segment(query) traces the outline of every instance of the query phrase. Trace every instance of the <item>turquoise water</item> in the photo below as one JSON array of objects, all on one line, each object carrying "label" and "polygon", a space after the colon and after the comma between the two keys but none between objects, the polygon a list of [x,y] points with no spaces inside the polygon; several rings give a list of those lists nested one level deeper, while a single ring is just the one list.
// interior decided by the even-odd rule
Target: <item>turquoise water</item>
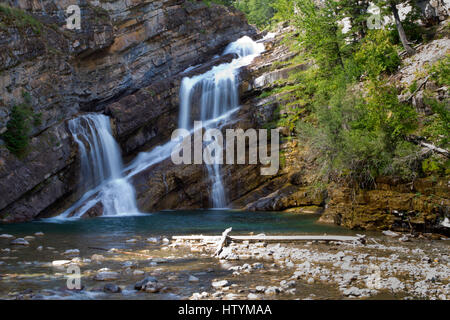
[{"label": "turquoise water", "polygon": [[33,234],[35,232],[42,231],[47,235],[84,236],[105,234],[110,236],[129,237],[140,235],[147,236],[158,235],[191,234],[195,233],[210,234],[219,234],[229,227],[233,227],[233,233],[242,233],[293,234],[305,234],[309,233],[318,234],[328,233],[339,234],[353,234],[353,232],[337,226],[316,223],[318,216],[313,215],[273,212],[254,212],[219,210],[196,210],[194,211],[164,211],[156,213],[133,216],[113,217],[104,217],[85,219],[59,221],[49,220],[44,220],[25,223],[6,225],[0,225],[0,233],[10,233],[16,236]]},{"label": "turquoise water", "polygon": [[[228,227],[233,227],[232,234],[252,233],[281,234],[324,234],[352,234],[352,232],[336,226],[317,224],[318,215],[302,215],[289,213],[267,212],[248,212],[224,210],[198,210],[194,211],[168,211],[134,216],[110,217],[59,221],[44,220],[18,224],[0,225],[0,234],[5,233],[18,237],[30,236],[42,231],[45,236],[37,236],[29,241],[30,246],[13,246],[8,239],[0,239],[0,299],[13,299],[26,290],[32,290],[33,298],[58,299],[107,299],[111,298],[130,299],[167,299],[188,297],[194,292],[201,292],[208,286],[214,277],[230,275],[230,271],[223,269],[216,259],[206,256],[193,255],[188,249],[162,250],[163,243],[149,243],[144,240],[149,237],[191,234],[220,234]],[[106,255],[105,261],[98,262],[81,263],[82,281],[86,289],[78,293],[66,290],[66,274],[64,268],[53,267],[51,262],[55,260],[68,259],[64,252],[70,249],[78,249],[80,258],[90,258],[94,254]],[[175,296],[168,294],[147,294],[133,291],[134,283],[144,276],[133,276],[132,271],[127,272],[121,264],[131,259],[139,269],[149,274],[158,273],[161,281],[173,288]],[[126,293],[118,296],[102,293],[103,282],[94,281],[93,277],[99,269],[105,267],[120,272],[120,278],[115,282],[123,287]],[[144,252],[146,256],[110,253],[111,247],[130,252]],[[198,283],[191,283],[186,280],[191,273],[199,275],[203,280]],[[155,259],[164,259],[164,263],[149,264]],[[255,280],[245,278],[244,288]],[[178,275],[178,280],[168,280],[168,275]],[[211,273],[204,274],[207,269],[215,270]]]}]

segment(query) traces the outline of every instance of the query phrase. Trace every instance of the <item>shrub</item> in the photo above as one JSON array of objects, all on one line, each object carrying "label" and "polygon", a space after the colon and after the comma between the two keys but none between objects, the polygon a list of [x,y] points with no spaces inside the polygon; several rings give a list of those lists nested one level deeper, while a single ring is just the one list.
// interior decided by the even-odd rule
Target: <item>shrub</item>
[{"label": "shrub", "polygon": [[382,72],[392,73],[397,69],[401,62],[401,61],[398,55],[396,47],[390,42],[386,30],[371,30],[364,39],[358,51],[354,55],[355,62],[361,74],[366,73],[372,78],[377,78]]},{"label": "shrub", "polygon": [[30,104],[31,103],[31,99],[28,93],[23,93],[24,102],[18,105],[13,106],[11,110],[10,118],[7,124],[7,130],[2,136],[7,148],[14,154],[18,156],[22,155],[27,148],[30,140],[29,135],[33,125],[39,125],[41,121],[41,113],[34,114]]}]

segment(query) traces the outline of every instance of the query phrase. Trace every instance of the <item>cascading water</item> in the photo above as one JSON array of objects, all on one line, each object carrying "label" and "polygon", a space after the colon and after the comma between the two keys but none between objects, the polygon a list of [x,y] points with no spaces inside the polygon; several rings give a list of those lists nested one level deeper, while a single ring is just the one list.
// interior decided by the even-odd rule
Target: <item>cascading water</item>
[{"label": "cascading water", "polygon": [[109,119],[107,116],[100,114],[86,114],[68,122],[69,129],[73,137],[79,148],[81,160],[81,184],[84,195],[77,203],[59,217],[66,217],[70,216],[79,217],[96,204],[101,203],[103,207],[103,215],[108,216],[131,214],[135,214],[139,212],[136,205],[134,188],[122,175],[123,167],[120,150],[118,145],[112,135]]},{"label": "cascading water", "polygon": [[[223,54],[236,54],[238,58],[229,63],[222,64],[214,67],[206,73],[195,76],[191,78],[187,77],[183,78],[180,90],[180,106],[179,127],[185,129],[191,129],[194,120],[199,120],[204,121],[217,119],[230,111],[239,107],[238,80],[238,69],[251,63],[255,57],[264,51],[264,44],[255,42],[250,38],[245,36],[227,46]],[[213,208],[223,208],[227,206],[226,196],[220,171],[220,166],[216,160],[213,164],[207,166],[208,174],[212,183],[212,200]],[[199,119],[191,119],[195,97],[196,90],[200,91],[199,103],[200,115]]]},{"label": "cascading water", "polygon": [[[100,114],[88,114],[69,121],[69,128],[79,147],[81,162],[82,189],[85,193],[77,202],[59,216],[58,219],[83,216],[87,211],[99,203],[103,204],[103,216],[116,216],[138,214],[134,189],[129,179],[138,173],[170,157],[173,149],[178,142],[172,141],[157,147],[148,152],[142,152],[137,157],[128,167],[124,168],[122,164],[120,150],[111,133],[109,118]],[[193,133],[191,114],[194,91],[201,90],[200,103],[200,119],[205,127],[209,128],[220,122],[225,123],[229,117],[239,106],[237,77],[239,68],[250,64],[257,55],[264,51],[264,45],[253,41],[250,37],[245,36],[228,45],[223,54],[235,53],[238,57],[231,62],[216,66],[204,74],[190,78],[184,77],[180,90],[180,108],[179,127],[186,129]],[[226,207],[226,199],[219,164],[207,165],[209,175],[212,182],[212,199],[214,208]]]}]

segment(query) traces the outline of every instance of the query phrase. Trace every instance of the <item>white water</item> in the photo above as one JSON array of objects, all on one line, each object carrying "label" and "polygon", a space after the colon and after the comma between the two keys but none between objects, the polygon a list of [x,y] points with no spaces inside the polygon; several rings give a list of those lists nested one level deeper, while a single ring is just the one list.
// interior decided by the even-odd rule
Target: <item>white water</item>
[{"label": "white water", "polygon": [[60,217],[63,218],[71,216],[76,217],[81,217],[86,211],[99,202],[103,205],[103,216],[111,216],[133,214],[139,213],[136,204],[134,188],[122,175],[123,167],[120,149],[112,135],[109,118],[101,114],[88,114],[69,121],[68,125],[73,137],[79,148],[81,163],[81,191],[85,192],[82,198],[73,206],[64,212]]},{"label": "white water", "polygon": [[[123,168],[119,146],[113,138],[108,117],[100,114],[88,114],[69,121],[69,128],[79,147],[81,159],[81,176],[83,180],[81,184],[84,195],[72,206],[56,218],[59,219],[78,218],[99,202],[103,205],[103,216],[118,216],[139,214],[136,203],[135,191],[128,179],[151,166],[169,158],[178,141],[170,141],[163,145],[155,147],[149,152],[141,152],[128,167]],[[180,90],[180,106],[179,127],[189,129],[193,133],[191,114],[193,94],[195,90],[201,89],[200,104],[201,112],[200,119],[207,128],[223,125],[239,107],[238,90],[238,69],[250,64],[257,55],[264,51],[264,44],[255,42],[250,38],[245,36],[228,45],[223,54],[235,53],[239,57],[231,62],[216,66],[204,74],[190,78],[184,77]],[[224,208],[226,204],[226,197],[218,164],[207,165],[209,175],[212,182],[212,202],[214,208]]]},{"label": "white water", "polygon": [[[210,70],[203,74],[197,75],[191,78],[187,77],[183,78],[180,90],[180,105],[179,128],[191,129],[195,120],[207,121],[216,119],[239,107],[239,88],[238,73],[240,68],[251,63],[255,57],[264,51],[264,44],[255,42],[250,38],[245,36],[228,45],[223,54],[228,54],[233,53],[238,55],[238,58],[229,63],[225,63],[214,67]],[[226,195],[218,162],[214,160],[214,164],[207,165],[208,174],[212,184],[212,202],[213,208],[225,208],[227,204]],[[193,119],[192,113],[197,114],[197,118]],[[194,108],[199,108],[199,110],[194,110]],[[199,95],[199,99],[195,98]]]}]

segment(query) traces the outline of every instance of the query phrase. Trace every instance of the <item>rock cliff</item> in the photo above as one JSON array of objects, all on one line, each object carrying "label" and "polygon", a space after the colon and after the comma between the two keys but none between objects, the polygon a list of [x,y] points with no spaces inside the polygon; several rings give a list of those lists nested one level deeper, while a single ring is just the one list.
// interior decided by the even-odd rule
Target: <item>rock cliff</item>
[{"label": "rock cliff", "polygon": [[[30,220],[42,213],[49,214],[56,212],[76,189],[78,169],[75,144],[71,140],[65,122],[79,112],[94,111],[111,113],[117,122],[117,131],[126,153],[131,152],[167,128],[162,117],[157,124],[158,115],[164,114],[175,118],[178,104],[176,86],[169,79],[189,67],[208,61],[229,43],[244,35],[256,35],[255,29],[248,25],[244,16],[240,12],[213,4],[209,6],[202,2],[175,0],[150,1],[146,0],[58,1],[11,1],[2,2],[0,12],[0,134],[6,132],[6,125],[10,119],[12,107],[22,102],[24,92],[30,96],[32,111],[39,119],[31,128],[29,146],[26,152],[18,157],[10,153],[0,139],[0,218],[6,222]],[[81,29],[66,29],[67,7],[72,4],[79,4],[81,11]],[[124,96],[125,109],[120,110],[114,103]]]}]

